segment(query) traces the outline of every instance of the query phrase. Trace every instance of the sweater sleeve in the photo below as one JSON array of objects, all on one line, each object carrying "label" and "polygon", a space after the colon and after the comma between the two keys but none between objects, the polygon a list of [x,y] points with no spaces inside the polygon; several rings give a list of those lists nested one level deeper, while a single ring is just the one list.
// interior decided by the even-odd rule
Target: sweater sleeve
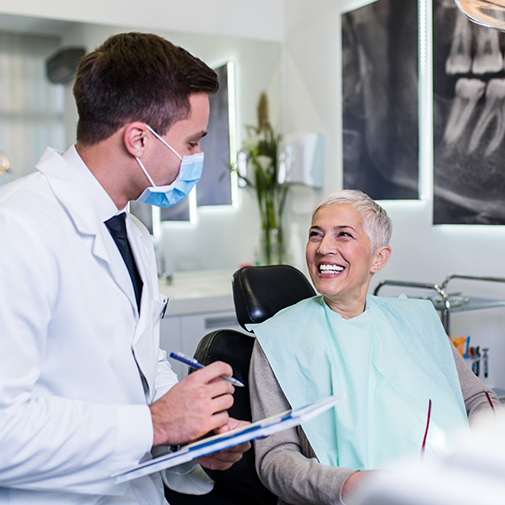
[{"label": "sweater sleeve", "polygon": [[492,402],[495,409],[504,411],[504,408],[500,402],[496,394],[477,377],[466,363],[455,346],[451,342],[451,347],[453,354],[463,395],[466,410],[470,425],[472,425],[479,414],[490,410],[491,406],[485,392],[487,392],[489,397]]},{"label": "sweater sleeve", "polygon": [[[256,468],[260,479],[264,485],[280,498],[279,504],[286,503],[295,505],[326,504],[338,505],[341,501],[341,490],[346,480],[354,471],[350,469],[323,465],[318,462],[302,429],[289,429],[254,442],[256,457]],[[250,371],[250,396],[253,421],[274,415],[291,408],[278,383],[260,344],[256,340],[252,356]]]}]

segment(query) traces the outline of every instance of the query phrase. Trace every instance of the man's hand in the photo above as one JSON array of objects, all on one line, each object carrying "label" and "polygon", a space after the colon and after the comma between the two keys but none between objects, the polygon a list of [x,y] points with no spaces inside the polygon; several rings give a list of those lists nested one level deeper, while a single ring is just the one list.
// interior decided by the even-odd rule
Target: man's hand
[{"label": "man's hand", "polygon": [[[195,440],[210,432],[226,426],[229,420],[227,411],[233,404],[233,397],[234,387],[228,382],[218,377],[222,375],[232,376],[232,369],[228,364],[221,362],[215,362],[189,375],[183,379],[158,400],[150,405],[154,434],[153,446],[160,445],[175,445],[187,443]],[[224,428],[225,432],[231,428]]]},{"label": "man's hand", "polygon": [[[211,470],[226,470],[242,458],[243,453],[248,451],[251,447],[250,441],[240,445],[200,458],[196,460],[200,465]],[[245,421],[241,421],[230,418],[227,423],[214,432],[217,434],[226,432],[230,430],[244,426],[251,423]]]}]

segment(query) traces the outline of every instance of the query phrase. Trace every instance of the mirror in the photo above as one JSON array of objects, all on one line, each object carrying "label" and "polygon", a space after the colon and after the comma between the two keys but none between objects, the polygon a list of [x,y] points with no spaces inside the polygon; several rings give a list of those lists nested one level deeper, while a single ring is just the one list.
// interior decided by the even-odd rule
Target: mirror
[{"label": "mirror", "polygon": [[477,24],[487,27],[505,31],[505,0],[455,0],[456,4],[463,13],[472,21]]},{"label": "mirror", "polygon": [[[230,62],[234,63],[236,113],[234,118],[236,135],[235,147],[238,151],[246,134],[245,125],[256,124],[256,105],[261,92],[265,91],[269,98],[271,122],[277,130],[281,130],[281,44],[277,42],[231,36],[178,32],[135,26],[115,26],[0,14],[0,31],[10,34],[36,36],[44,40],[50,38],[52,46],[45,52],[42,60],[60,48],[69,47],[84,47],[90,51],[112,34],[130,31],[154,32],[183,47],[213,68],[218,68]],[[246,189],[233,195],[235,205],[214,205],[198,207],[196,223],[176,221],[161,221],[159,246],[165,252],[167,270],[174,271],[201,270],[219,270],[238,267],[241,263],[254,261],[254,250],[258,238],[259,220],[256,202]],[[56,93],[57,97],[59,128],[47,127],[44,134],[27,135],[13,126],[17,120],[12,111],[5,111],[2,107],[11,101],[3,84],[0,102],[0,128],[3,120],[5,127],[0,132],[0,147],[9,157],[13,174],[20,176],[30,173],[47,145],[64,150],[74,143],[77,115],[70,84],[52,84],[47,81],[45,91],[32,94],[31,101],[40,105],[50,93]],[[229,241],[230,236],[234,237],[237,247],[224,247]],[[0,43],[0,62],[4,47]],[[22,153],[29,153],[29,157],[22,158]],[[44,75],[42,61],[39,71]],[[5,73],[1,72],[0,79],[5,79]],[[189,30],[192,22],[186,21]],[[49,138],[56,133],[58,138]],[[223,247],[212,247],[222,243]],[[8,139],[8,145],[2,145]]]},{"label": "mirror", "polygon": [[[72,82],[65,85],[50,83],[45,74],[45,60],[62,48],[84,47],[88,52],[114,33],[137,30],[150,31],[129,26],[113,26],[45,19],[5,14],[0,13],[0,60],[2,71],[2,98],[0,102],[0,125],[6,126],[0,136],[0,143],[8,142],[10,146],[0,145],[10,159],[13,172],[20,176],[30,173],[47,145],[64,150],[75,141],[75,128],[77,116],[71,90]],[[226,36],[195,34],[155,30],[156,33],[183,47],[218,71],[223,93],[210,99],[224,101],[231,99],[227,93],[232,93],[236,99],[236,110],[230,112],[238,138],[235,144],[245,132],[243,125],[255,123],[255,107],[260,91],[266,91],[270,96],[272,122],[280,123],[280,47],[279,43],[258,41]],[[26,121],[53,121],[44,127],[53,135],[38,132],[25,135],[15,129],[22,115]],[[219,187],[220,197],[216,200],[212,191],[200,191],[199,198],[204,205],[231,204],[231,191]],[[214,151],[213,146],[204,144],[210,139],[204,139],[203,144],[208,154],[205,161],[223,164],[231,159],[218,161],[222,156]],[[36,151],[29,157],[13,154],[16,142],[23,145],[23,152]],[[217,123],[217,127],[222,129],[223,119],[228,122],[228,117],[211,117],[211,122]],[[226,105],[219,113],[229,116]],[[56,122],[59,129],[58,136],[54,134]],[[36,138],[41,141],[35,145],[31,142]],[[231,82],[236,83],[233,90],[229,89]],[[10,136],[16,136],[17,140],[8,141]],[[203,178],[214,177],[204,173]],[[223,173],[220,169],[217,178]],[[235,146],[228,145],[228,150]]]}]

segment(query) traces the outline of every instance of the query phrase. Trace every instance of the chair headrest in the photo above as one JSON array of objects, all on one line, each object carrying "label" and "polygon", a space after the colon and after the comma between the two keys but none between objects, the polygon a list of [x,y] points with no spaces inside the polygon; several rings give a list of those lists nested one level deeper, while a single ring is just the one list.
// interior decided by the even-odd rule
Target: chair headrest
[{"label": "chair headrest", "polygon": [[235,309],[239,324],[244,328],[246,324],[262,322],[271,317],[282,309],[295,304],[303,299],[311,297],[316,294],[312,286],[302,272],[290,265],[274,265],[270,266],[250,266],[244,267],[237,271],[232,278],[233,293]]}]

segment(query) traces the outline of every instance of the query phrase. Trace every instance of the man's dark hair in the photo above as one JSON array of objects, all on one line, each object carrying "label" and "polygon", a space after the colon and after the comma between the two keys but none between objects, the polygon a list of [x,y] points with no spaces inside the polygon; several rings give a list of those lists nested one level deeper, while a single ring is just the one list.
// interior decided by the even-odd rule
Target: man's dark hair
[{"label": "man's dark hair", "polygon": [[185,50],[154,34],[134,33],[113,35],[94,51],[84,56],[79,65],[73,89],[79,116],[77,131],[77,141],[85,145],[92,145],[107,139],[125,124],[135,121],[145,122],[161,135],[165,134],[174,123],[188,117],[190,112],[189,94],[203,92],[212,95],[218,90],[218,79],[216,73],[204,63]]}]

